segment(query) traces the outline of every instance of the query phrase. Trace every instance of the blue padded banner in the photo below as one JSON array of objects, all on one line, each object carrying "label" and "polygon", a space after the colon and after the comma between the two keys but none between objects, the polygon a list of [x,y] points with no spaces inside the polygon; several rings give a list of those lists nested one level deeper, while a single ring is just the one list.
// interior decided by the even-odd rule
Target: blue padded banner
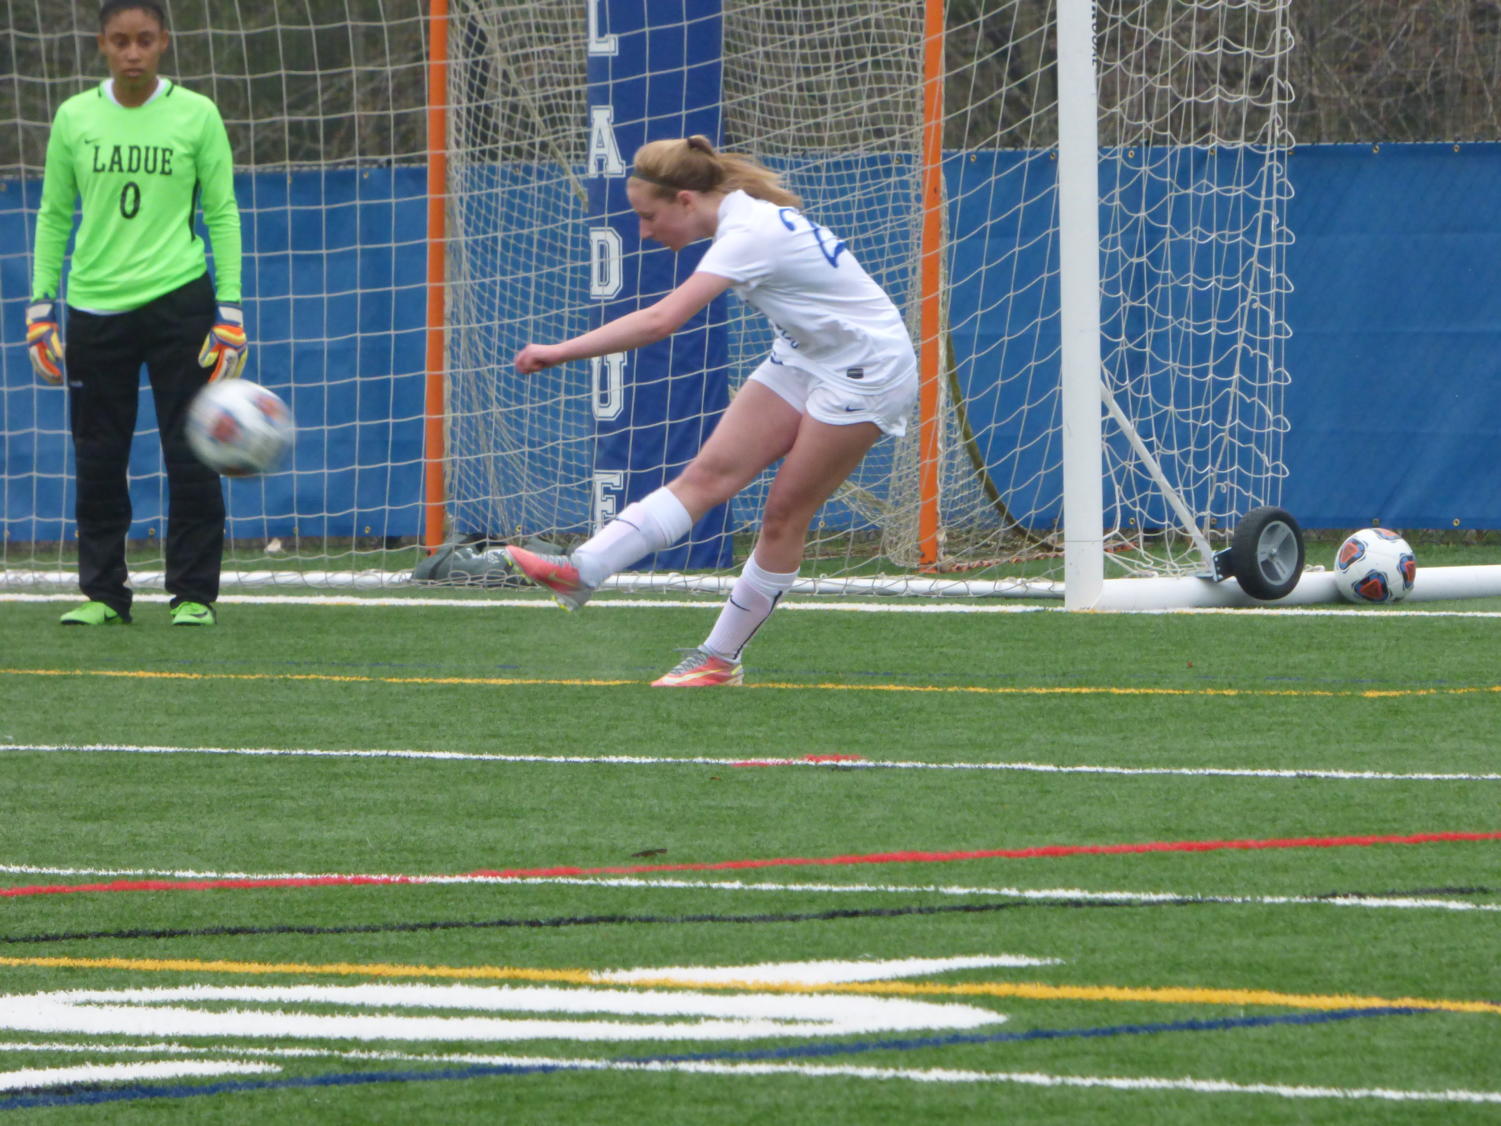
[{"label": "blue padded banner", "polygon": [[1295,287],[1289,303],[1288,388],[1285,506],[1306,526],[1353,529],[1376,523],[1395,528],[1501,529],[1501,476],[1490,462],[1501,443],[1501,222],[1501,145],[1321,145],[1295,149],[1289,165],[1295,189],[1287,219],[1296,239],[1287,259]]},{"label": "blue padded banner", "polygon": [[[633,154],[646,141],[703,134],[718,142],[720,127],[722,18],[717,0],[686,0],[669,15],[663,2],[643,0],[592,0],[600,14],[600,42],[590,44],[589,69],[590,157],[587,173],[593,224],[605,237],[590,233],[600,323],[652,303],[689,276],[705,250],[701,245],[681,254],[643,241],[625,190]],[[669,339],[594,363],[596,429],[593,524],[597,528],[627,505],[667,483],[696,453],[728,403],[727,342],[720,301],[700,312]],[[686,542],[641,561],[639,567],[667,570],[718,568],[732,563],[732,542],[727,530],[729,509],[725,504],[702,517]]]}]

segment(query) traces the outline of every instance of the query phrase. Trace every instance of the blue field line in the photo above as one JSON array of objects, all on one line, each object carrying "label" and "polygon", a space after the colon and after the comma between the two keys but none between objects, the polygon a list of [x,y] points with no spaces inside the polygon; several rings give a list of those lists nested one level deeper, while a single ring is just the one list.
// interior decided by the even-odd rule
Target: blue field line
[{"label": "blue field line", "polygon": [[[850,1043],[812,1043],[769,1049],[629,1057],[610,1062],[629,1065],[786,1060],[848,1055],[882,1051],[910,1051],[928,1048],[1074,1038],[1092,1038],[1177,1032],[1204,1032],[1287,1025],[1307,1026],[1371,1017],[1428,1013],[1434,1010],[1393,1006],[1252,1017],[1058,1029],[1039,1029],[1011,1033],[973,1034]],[[20,1094],[0,1099],[0,1111],[50,1107],[92,1105],[150,1099],[179,1099],[240,1092],[366,1085],[379,1083],[452,1081],[508,1075],[525,1075],[601,1069],[597,1067],[550,1062],[534,1064],[494,1064],[452,1069],[340,1073],[281,1079],[231,1081],[198,1085],[138,1085]]]},{"label": "blue field line", "polygon": [[1410,1007],[1388,1006],[1292,1014],[1059,1029],[1035,1029],[1026,1031],[983,1034],[965,1034],[853,1043],[814,1043],[781,1048],[658,1056],[630,1062],[674,1063],[687,1062],[745,1062],[843,1055],[875,1051],[907,1051],[963,1045],[1010,1043],[1043,1040],[1124,1036],[1178,1032],[1207,1032],[1282,1025],[1312,1025],[1380,1015],[1406,1015],[1429,1011]]}]

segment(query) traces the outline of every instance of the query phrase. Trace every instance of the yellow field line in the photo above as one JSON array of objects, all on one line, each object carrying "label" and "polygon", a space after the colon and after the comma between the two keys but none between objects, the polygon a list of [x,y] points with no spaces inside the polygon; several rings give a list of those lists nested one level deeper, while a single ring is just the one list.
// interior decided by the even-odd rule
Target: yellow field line
[{"label": "yellow field line", "polygon": [[[1115,686],[1005,686],[868,684],[764,682],[746,686],[761,689],[905,693],[937,693],[1006,696],[1091,696],[1299,698],[1379,699],[1453,696],[1501,693],[1501,685],[1482,685],[1445,688],[1380,689],[1352,690],[1129,687]],[[0,675],[18,677],[90,677],[122,679],[180,681],[273,681],[426,686],[484,686],[609,687],[645,685],[642,680],[614,679],[521,677],[397,677],[311,673],[214,673],[142,670],[0,668]]]},{"label": "yellow field line", "polygon": [[608,974],[582,969],[542,969],[500,966],[442,966],[378,963],[268,963],[219,960],[55,957],[0,957],[0,967],[115,969],[128,971],[276,975],[358,976],[384,978],[519,981],[697,990],[718,989],[781,993],[828,993],[917,996],[982,996],[1023,999],[1281,1007],[1320,1010],[1375,1008],[1409,1008],[1449,1012],[1501,1014],[1501,1002],[1292,993],[1258,989],[1055,985],[1035,982],[919,983],[895,981],[821,984],[736,981],[706,981],[669,977],[619,981]]},{"label": "yellow field line", "polygon": [[1000,982],[952,984],[888,982],[847,984],[828,988],[851,993],[864,992],[915,995],[1019,997],[1025,999],[1163,1003],[1268,1006],[1326,1010],[1399,1007],[1441,1011],[1501,1014],[1501,1003],[1404,997],[1395,999],[1369,996],[1283,993],[1279,991],[1229,988],[1080,986]]},{"label": "yellow field line", "polygon": [[204,673],[144,670],[40,669],[0,669],[0,675],[51,677],[92,677],[124,679],[194,681],[304,681],[348,684],[355,683],[431,686],[436,685],[485,686],[617,686],[642,684],[640,680],[567,678],[421,677],[384,677],[356,675],[305,673]]}]

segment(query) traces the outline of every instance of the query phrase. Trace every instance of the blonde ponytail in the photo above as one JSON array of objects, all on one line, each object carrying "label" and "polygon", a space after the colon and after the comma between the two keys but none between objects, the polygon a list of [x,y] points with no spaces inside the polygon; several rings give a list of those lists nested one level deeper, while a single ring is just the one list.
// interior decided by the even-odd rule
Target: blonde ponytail
[{"label": "blonde ponytail", "polygon": [[753,197],[789,207],[801,207],[801,198],[781,185],[781,176],[752,157],[742,154],[717,151],[707,137],[696,135],[683,139],[651,141],[639,148],[634,157],[633,178],[653,186],[665,197],[683,190],[705,192],[742,190]]}]

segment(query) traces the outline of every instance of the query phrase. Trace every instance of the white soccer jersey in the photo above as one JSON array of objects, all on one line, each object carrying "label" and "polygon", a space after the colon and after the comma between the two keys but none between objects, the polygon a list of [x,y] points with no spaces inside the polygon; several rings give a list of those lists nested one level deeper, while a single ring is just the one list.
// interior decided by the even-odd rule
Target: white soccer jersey
[{"label": "white soccer jersey", "polygon": [[913,376],[916,363],[913,346],[899,311],[881,287],[872,280],[841,240],[794,209],[757,199],[737,189],[721,202],[715,239],[697,269],[731,280],[734,293],[768,318],[776,332],[771,360],[798,367],[847,390],[876,393]]}]

